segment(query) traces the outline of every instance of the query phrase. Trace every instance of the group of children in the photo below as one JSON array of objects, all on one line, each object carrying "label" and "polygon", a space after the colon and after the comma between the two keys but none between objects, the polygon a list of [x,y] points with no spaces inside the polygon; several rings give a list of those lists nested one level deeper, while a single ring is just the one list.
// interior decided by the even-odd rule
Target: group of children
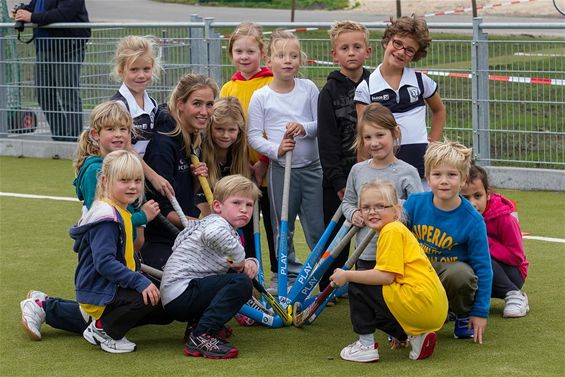
[{"label": "group of children", "polygon": [[[332,56],[341,69],[331,73],[320,93],[312,81],[298,77],[304,54],[296,37],[288,31],[274,30],[266,47],[258,24],[242,23],[231,36],[227,50],[237,71],[220,91],[214,80],[191,72],[180,78],[167,103],[159,106],[146,92],[152,80],[157,77],[161,66],[150,38],[131,36],[122,39],[117,46],[115,73],[123,83],[111,101],[99,105],[91,112],[90,127],[82,133],[77,150],[75,188],[84,206],[82,218],[71,230],[79,260],[75,276],[76,301],[53,298],[34,290],[20,303],[23,327],[33,340],[41,340],[41,323],[77,333],[110,353],[132,352],[137,346],[124,336],[130,328],[147,323],[187,322],[185,355],[213,358],[235,358],[239,351],[227,340],[232,330],[226,324],[252,296],[252,280],[258,271],[250,222],[255,201],[260,203],[268,242],[271,266],[271,290],[277,291],[276,243],[279,233],[286,154],[292,153],[291,186],[288,209],[288,273],[291,283],[302,267],[293,247],[294,221],[299,214],[308,247],[313,248],[335,212],[341,207],[345,219],[360,229],[358,240],[371,228],[378,234],[363,252],[353,271],[341,270],[348,253],[337,259],[319,286],[348,284],[352,326],[360,339],[340,351],[344,360],[367,362],[380,359],[373,332],[378,328],[388,334],[393,349],[411,344],[410,359],[424,359],[433,353],[437,332],[448,319],[448,311],[455,315],[455,338],[472,338],[482,344],[492,297],[506,299],[503,317],[521,317],[529,310],[527,296],[522,290],[528,267],[512,202],[490,191],[485,170],[471,163],[471,149],[455,142],[439,142],[447,115],[434,81],[407,65],[425,56],[431,40],[424,20],[403,16],[389,25],[382,38],[383,61],[372,74],[362,66],[371,53],[367,28],[353,21],[337,22],[330,31]],[[140,262],[163,271],[162,279],[148,278],[139,272]],[[203,195],[202,177],[212,183],[213,201]],[[426,105],[432,112],[431,133],[426,132]],[[182,232],[171,231],[171,223]]]}]

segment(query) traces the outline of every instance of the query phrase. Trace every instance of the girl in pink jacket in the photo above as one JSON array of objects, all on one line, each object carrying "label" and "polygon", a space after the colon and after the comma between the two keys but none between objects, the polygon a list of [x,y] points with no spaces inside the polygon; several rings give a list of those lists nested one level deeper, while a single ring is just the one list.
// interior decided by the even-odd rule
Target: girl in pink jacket
[{"label": "girl in pink jacket", "polygon": [[487,172],[481,167],[473,163],[466,183],[461,189],[461,193],[483,216],[486,225],[493,272],[493,281],[491,297],[505,299],[505,306],[503,312],[503,317],[512,318],[525,316],[529,310],[527,294],[521,290],[527,276],[529,264],[525,255],[520,227],[516,215],[515,204],[505,197],[490,190]]}]

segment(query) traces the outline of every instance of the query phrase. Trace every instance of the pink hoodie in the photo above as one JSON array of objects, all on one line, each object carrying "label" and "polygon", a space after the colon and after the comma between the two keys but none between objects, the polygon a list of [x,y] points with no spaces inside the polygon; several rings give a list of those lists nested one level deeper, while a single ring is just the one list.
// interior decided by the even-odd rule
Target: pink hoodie
[{"label": "pink hoodie", "polygon": [[492,258],[496,260],[509,265],[518,267],[524,279],[526,279],[529,263],[526,259],[520,227],[517,218],[512,215],[515,210],[515,206],[511,201],[499,194],[492,192],[483,215],[486,224],[490,253]]}]

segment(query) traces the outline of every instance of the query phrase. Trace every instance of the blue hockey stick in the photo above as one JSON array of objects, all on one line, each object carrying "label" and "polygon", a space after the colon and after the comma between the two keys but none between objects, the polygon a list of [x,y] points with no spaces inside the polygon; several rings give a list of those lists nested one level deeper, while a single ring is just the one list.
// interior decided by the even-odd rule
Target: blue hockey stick
[{"label": "blue hockey stick", "polygon": [[304,264],[288,296],[290,303],[294,303],[296,295],[303,287],[307,280],[323,253],[325,244],[326,244],[342,214],[341,205],[333,216],[327,227],[315,246],[312,250]]},{"label": "blue hockey stick", "polygon": [[290,189],[290,183],[292,164],[292,150],[286,152],[285,157],[284,183],[283,188],[283,193],[281,209],[281,218],[279,230],[278,255],[278,299],[281,304],[284,307],[288,306],[288,287],[288,221],[288,212]]},{"label": "blue hockey stick", "polygon": [[294,303],[299,302],[303,302],[317,285],[324,274],[344,248],[348,245],[352,237],[358,232],[360,228],[352,227],[331,252],[327,257],[321,260],[317,268],[312,273],[303,287],[296,295]]},{"label": "blue hockey stick", "polygon": [[[342,288],[334,286],[331,282],[316,299],[315,301],[303,310],[302,310],[300,302],[295,302],[294,307],[293,323],[296,327],[300,327],[305,323],[312,323],[320,314],[326,306],[329,301],[334,297],[336,292]],[[375,234],[375,230],[370,230],[368,234],[361,241],[353,253],[342,267],[342,269],[347,270],[351,269],[372,239]]]}]

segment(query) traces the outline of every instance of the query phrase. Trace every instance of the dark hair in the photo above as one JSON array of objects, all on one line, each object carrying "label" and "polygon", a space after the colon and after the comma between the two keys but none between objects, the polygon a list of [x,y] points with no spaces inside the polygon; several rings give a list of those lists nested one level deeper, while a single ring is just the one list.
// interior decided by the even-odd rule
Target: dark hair
[{"label": "dark hair", "polygon": [[390,19],[391,24],[386,28],[381,41],[382,46],[385,47],[391,40],[394,35],[397,35],[401,37],[409,37],[415,40],[419,46],[418,50],[412,59],[414,62],[419,60],[427,55],[427,50],[432,40],[430,37],[426,21],[422,18],[413,15],[410,17],[406,16],[398,18],[397,20]]},{"label": "dark hair", "polygon": [[467,183],[470,183],[477,179],[481,180],[485,190],[486,193],[490,192],[490,186],[487,172],[485,169],[478,165],[477,166],[474,160],[471,164],[469,171],[469,174],[467,179]]}]

